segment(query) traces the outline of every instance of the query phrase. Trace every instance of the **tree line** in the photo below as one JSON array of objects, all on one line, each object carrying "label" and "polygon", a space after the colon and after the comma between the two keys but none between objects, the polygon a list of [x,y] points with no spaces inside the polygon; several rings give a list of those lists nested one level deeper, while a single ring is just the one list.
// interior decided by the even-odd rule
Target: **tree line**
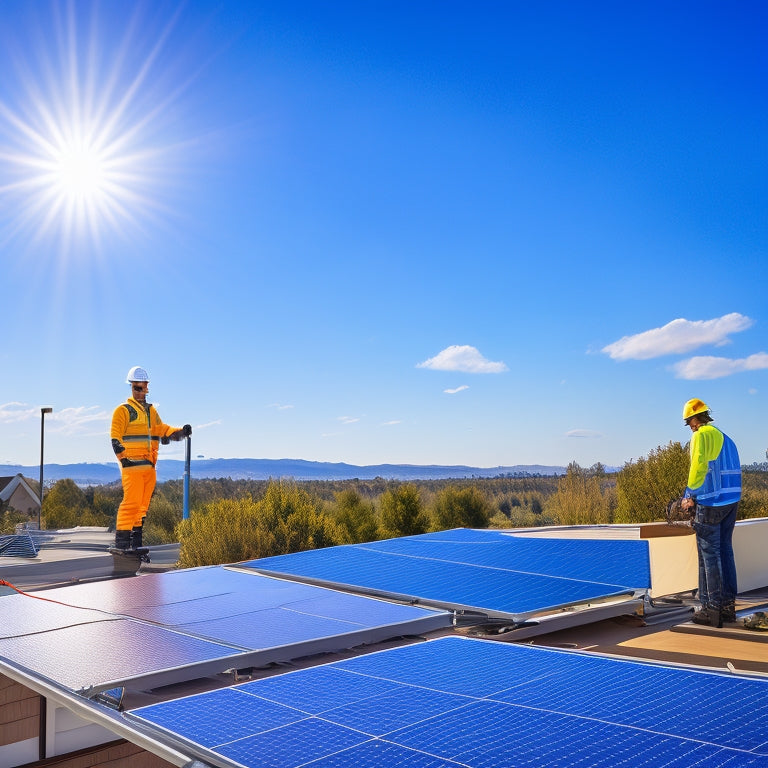
[{"label": "tree line", "polygon": [[[459,527],[506,528],[591,524],[642,523],[663,520],[666,504],[685,488],[689,463],[687,446],[673,441],[650,452],[648,456],[626,463],[619,472],[607,472],[600,463],[584,469],[573,461],[562,476],[497,477],[456,480],[395,481],[386,479],[334,481],[192,479],[190,486],[190,519],[182,520],[183,483],[178,479],[157,485],[145,527],[146,543],[181,542],[180,564],[185,567],[238,561],[339,544],[356,543]],[[59,480],[47,491],[42,512],[44,528],[53,529],[88,525],[113,527],[123,491],[118,483],[81,489],[71,480]],[[768,471],[764,465],[743,468],[743,493],[739,518],[768,516]],[[7,510],[0,510],[1,532],[11,532],[19,517]]]}]

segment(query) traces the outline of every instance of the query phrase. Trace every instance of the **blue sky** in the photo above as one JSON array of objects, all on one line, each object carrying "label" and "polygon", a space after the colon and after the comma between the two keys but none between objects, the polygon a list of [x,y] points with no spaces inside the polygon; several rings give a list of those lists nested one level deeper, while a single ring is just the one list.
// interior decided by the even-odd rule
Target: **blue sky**
[{"label": "blue sky", "polygon": [[[62,2],[5,0],[0,11],[0,225],[4,343],[0,349],[0,463],[38,463],[41,405],[55,408],[46,419],[45,462],[112,461],[108,437],[110,414],[129,392],[124,377],[132,365],[143,365],[151,375],[150,397],[168,424],[193,424],[193,454],[208,457],[298,458],[355,463],[470,464],[622,464],[672,440],[689,439],[680,415],[684,401],[698,396],[712,406],[715,422],[736,440],[744,464],[764,460],[768,439],[759,422],[768,389],[768,217],[768,6],[762,2],[430,2]],[[181,457],[176,445],[162,456]]]}]

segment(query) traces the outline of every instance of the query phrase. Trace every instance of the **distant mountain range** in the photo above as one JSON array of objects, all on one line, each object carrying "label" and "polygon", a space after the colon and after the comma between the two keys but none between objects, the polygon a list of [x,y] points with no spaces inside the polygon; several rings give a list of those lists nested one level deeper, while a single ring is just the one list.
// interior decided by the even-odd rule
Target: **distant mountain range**
[{"label": "distant mountain range", "polygon": [[[383,478],[401,480],[455,479],[468,478],[488,478],[502,476],[555,475],[565,474],[566,468],[561,466],[519,465],[484,468],[466,466],[387,464],[361,466],[343,463],[318,462],[296,459],[196,459],[191,461],[191,479],[222,478],[264,480],[272,478],[292,478],[296,480],[338,480]],[[46,464],[44,468],[45,484],[61,479],[71,479],[80,486],[109,484],[119,480],[119,470],[116,463]],[[159,482],[183,478],[184,462],[180,460],[160,460],[157,465]],[[39,479],[39,465],[27,466],[0,464],[0,476],[13,476],[19,473],[33,479]]]}]

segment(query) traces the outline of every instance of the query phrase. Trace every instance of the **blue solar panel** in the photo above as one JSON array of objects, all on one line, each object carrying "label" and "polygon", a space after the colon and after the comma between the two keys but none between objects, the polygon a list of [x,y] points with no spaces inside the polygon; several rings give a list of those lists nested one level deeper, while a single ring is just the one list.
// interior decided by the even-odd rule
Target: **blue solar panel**
[{"label": "blue solar panel", "polygon": [[649,552],[646,540],[573,539],[545,538],[517,535],[490,530],[455,529],[453,530],[367,543],[359,546],[363,548],[411,557],[469,564],[564,578],[570,578],[612,585],[630,585],[650,586]]},{"label": "blue solar panel", "polygon": [[457,530],[356,545],[348,545],[259,559],[243,564],[259,571],[416,600],[430,604],[521,616],[556,608],[634,593],[650,588],[650,568],[648,544],[645,540],[578,540],[549,539],[508,535],[497,531]]},{"label": "blue solar panel", "polygon": [[126,715],[133,721],[174,734],[200,756],[213,753],[222,764],[292,768],[309,764],[324,768],[347,766],[467,766],[474,768],[505,766],[649,766],[768,766],[768,681],[757,680],[532,647],[453,637],[389,650],[249,683],[231,690],[227,702],[219,691],[137,709]]},{"label": "blue solar panel", "polygon": [[[65,587],[46,591],[47,598],[85,609],[102,609],[236,645],[246,649],[256,649],[375,627],[423,621],[431,623],[437,614],[412,606],[395,604],[276,578],[263,577],[253,572],[234,570],[219,566],[144,575],[140,578]],[[450,625],[450,617],[444,615],[441,621],[416,632]],[[54,603],[46,603],[45,613],[54,611]],[[39,602],[33,615],[44,613]],[[106,613],[91,615],[104,619]],[[75,613],[70,623],[76,623]],[[30,599],[18,596],[21,601]]]},{"label": "blue solar panel", "polygon": [[[0,656],[75,690],[101,688],[105,685],[152,677],[151,684],[167,684],[198,674],[209,674],[235,667],[257,666],[325,651],[332,651],[402,635],[417,634],[451,626],[451,614],[354,595],[242,571],[216,567],[147,575],[137,578],[47,590],[43,599],[20,595],[4,597],[2,605],[12,619],[0,623]],[[62,649],[55,654],[48,653],[49,648]]]},{"label": "blue solar panel", "polygon": [[[126,619],[116,619],[65,626],[39,633],[0,639],[0,657],[32,670],[73,690],[78,690],[135,678],[157,670],[177,668],[185,665],[222,659],[222,669],[232,665],[240,651],[230,646],[184,635],[164,628]],[[45,611],[41,602],[38,610]]]}]

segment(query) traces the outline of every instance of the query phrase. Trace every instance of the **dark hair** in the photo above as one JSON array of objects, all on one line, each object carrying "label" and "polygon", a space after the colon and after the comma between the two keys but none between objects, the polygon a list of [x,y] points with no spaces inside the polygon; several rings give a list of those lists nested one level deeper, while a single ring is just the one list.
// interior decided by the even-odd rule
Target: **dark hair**
[{"label": "dark hair", "polygon": [[709,423],[713,421],[713,419],[710,415],[709,411],[705,411],[701,413],[696,415],[704,424]]}]

